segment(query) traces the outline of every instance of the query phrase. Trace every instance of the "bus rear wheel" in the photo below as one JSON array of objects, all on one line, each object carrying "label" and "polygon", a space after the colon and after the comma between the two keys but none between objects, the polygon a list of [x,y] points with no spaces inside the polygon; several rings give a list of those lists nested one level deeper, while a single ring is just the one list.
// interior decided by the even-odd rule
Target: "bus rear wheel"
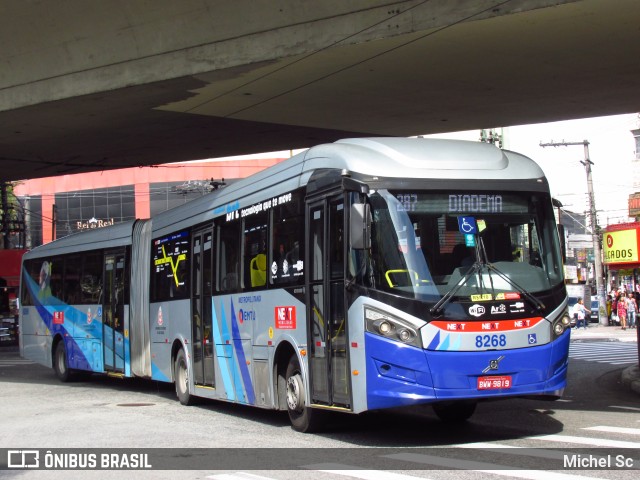
[{"label": "bus rear wheel", "polygon": [[185,352],[182,349],[178,351],[174,365],[174,374],[176,394],[179,400],[182,405],[192,405],[194,402],[194,398],[189,391],[189,373],[188,364]]},{"label": "bus rear wheel", "polygon": [[322,412],[306,406],[306,397],[304,385],[304,380],[299,362],[296,356],[292,356],[289,361],[286,372],[286,401],[289,418],[293,429],[300,432],[307,433],[317,431],[321,422]]},{"label": "bus rear wheel", "polygon": [[56,375],[60,381],[64,382],[68,382],[73,379],[73,375],[71,371],[68,367],[66,349],[63,341],[62,340],[57,343],[54,351],[53,366]]},{"label": "bus rear wheel", "polygon": [[441,420],[448,423],[460,423],[469,419],[475,411],[477,405],[477,401],[467,400],[456,401],[442,402],[433,404],[434,411]]}]

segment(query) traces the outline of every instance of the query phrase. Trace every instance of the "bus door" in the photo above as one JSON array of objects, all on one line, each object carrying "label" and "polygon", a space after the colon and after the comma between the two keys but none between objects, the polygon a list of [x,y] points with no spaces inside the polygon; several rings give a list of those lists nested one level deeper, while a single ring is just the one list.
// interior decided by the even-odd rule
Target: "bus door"
[{"label": "bus door", "polygon": [[317,201],[310,201],[307,206],[307,215],[309,238],[307,253],[307,264],[310,268],[307,308],[308,330],[309,334],[311,403],[344,407],[348,409],[351,405],[348,338],[345,293],[345,209],[344,194],[340,193]]},{"label": "bus door", "polygon": [[208,228],[194,233],[192,237],[192,287],[192,313],[191,332],[193,355],[193,369],[194,381],[196,385],[214,387],[214,365],[212,327],[212,281],[213,277],[212,264],[213,257],[212,252],[212,229]]},{"label": "bus door", "polygon": [[104,289],[102,298],[103,338],[103,348],[104,370],[110,372],[124,373],[125,343],[124,333],[125,293],[125,281],[126,277],[125,264],[125,251],[118,252],[107,252],[104,256]]}]

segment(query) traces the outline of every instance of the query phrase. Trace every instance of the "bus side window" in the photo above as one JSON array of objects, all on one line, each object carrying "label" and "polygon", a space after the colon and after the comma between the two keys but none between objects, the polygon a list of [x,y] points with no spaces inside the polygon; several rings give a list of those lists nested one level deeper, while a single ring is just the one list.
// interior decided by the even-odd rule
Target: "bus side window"
[{"label": "bus side window", "polygon": [[64,262],[62,257],[55,257],[50,263],[50,283],[51,295],[55,297],[60,300],[63,300],[64,293],[63,270],[64,266]]},{"label": "bus side window", "polygon": [[69,305],[76,305],[80,303],[80,280],[82,261],[82,257],[78,255],[73,255],[75,256],[66,257],[64,265],[64,283],[65,287],[64,292],[64,302]]},{"label": "bus side window", "polygon": [[102,290],[103,266],[103,256],[102,251],[89,253],[85,256],[80,284],[81,297],[80,304],[95,304],[99,302]]},{"label": "bus side window", "polygon": [[270,242],[271,248],[271,255],[267,265],[268,276],[273,284],[297,284],[303,281],[304,275],[304,204],[302,196],[298,193],[293,193],[290,201],[273,208],[273,225]]},{"label": "bus side window", "polygon": [[190,298],[190,262],[191,244],[190,233],[186,230],[156,239],[152,242],[150,298],[154,302],[172,300],[170,299]]},{"label": "bus side window", "polygon": [[244,242],[243,285],[245,289],[264,287],[266,283],[267,260],[266,262],[268,212],[265,211],[251,216],[245,219],[244,234]]},{"label": "bus side window", "polygon": [[[37,295],[39,284],[39,280],[41,264],[42,262],[38,260],[29,260],[24,263],[23,275],[24,275],[21,287],[21,305],[26,306],[34,305],[34,300],[28,285],[30,284],[36,288],[33,294]],[[30,278],[32,282],[28,282]]]},{"label": "bus side window", "polygon": [[227,292],[237,291],[240,286],[239,277],[240,270],[242,221],[238,220],[220,225],[219,230],[218,267],[218,291]]}]

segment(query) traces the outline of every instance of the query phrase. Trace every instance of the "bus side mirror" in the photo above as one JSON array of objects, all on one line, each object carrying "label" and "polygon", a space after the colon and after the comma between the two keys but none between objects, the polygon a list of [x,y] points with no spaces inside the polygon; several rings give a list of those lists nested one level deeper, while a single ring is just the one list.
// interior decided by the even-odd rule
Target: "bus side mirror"
[{"label": "bus side mirror", "polygon": [[357,203],[351,205],[350,224],[351,247],[354,249],[369,249],[371,245],[371,217],[369,204],[361,204]]},{"label": "bus side mirror", "polygon": [[565,230],[564,225],[558,224],[557,226],[560,244],[562,256],[562,260],[565,265],[567,256],[566,251],[566,243]]}]

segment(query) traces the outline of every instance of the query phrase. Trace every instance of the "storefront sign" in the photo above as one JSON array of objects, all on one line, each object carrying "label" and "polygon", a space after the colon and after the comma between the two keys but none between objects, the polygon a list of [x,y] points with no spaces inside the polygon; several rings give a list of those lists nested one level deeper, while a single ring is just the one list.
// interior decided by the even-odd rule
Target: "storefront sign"
[{"label": "storefront sign", "polygon": [[615,264],[622,264],[635,263],[639,261],[638,248],[638,240],[637,229],[635,229],[605,232],[603,238],[603,251],[604,263],[608,265]]},{"label": "storefront sign", "polygon": [[114,218],[104,220],[102,219],[97,219],[93,216],[91,219],[85,222],[81,221],[77,221],[77,229],[82,230],[100,228],[113,225],[115,224]]}]

